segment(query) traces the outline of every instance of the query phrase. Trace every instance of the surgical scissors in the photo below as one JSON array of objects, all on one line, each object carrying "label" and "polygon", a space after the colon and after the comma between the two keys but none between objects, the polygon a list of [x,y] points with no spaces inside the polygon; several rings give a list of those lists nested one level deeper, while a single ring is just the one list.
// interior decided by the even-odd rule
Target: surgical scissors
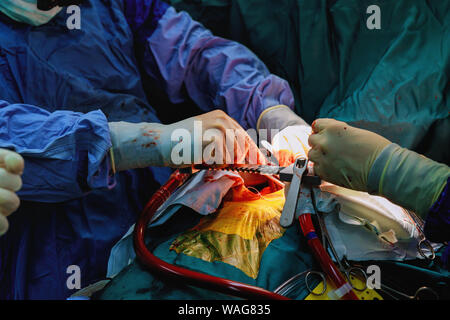
[{"label": "surgical scissors", "polygon": [[[317,271],[310,269],[295,275],[283,283],[274,290],[273,292],[284,296],[288,296],[302,281],[304,278],[305,285],[309,293],[318,296],[322,295],[326,292],[327,286],[326,276],[323,272]],[[323,285],[323,290],[319,293],[314,292],[314,288],[311,288],[311,284],[309,282],[309,278],[312,274],[317,275],[322,279]]]},{"label": "surgical scissors", "polygon": [[[304,281],[308,293],[313,295],[320,296],[324,294],[327,290],[327,281],[325,273],[311,269],[307,269],[307,270],[295,275],[284,282],[274,290],[274,293],[281,294],[279,295],[287,296],[299,285]],[[310,279],[311,275],[316,275],[320,278],[322,283],[323,283],[323,287],[321,292],[314,292],[315,289],[311,283]],[[359,289],[355,289],[359,291],[364,291]],[[354,269],[360,269],[359,267]],[[366,286],[364,290],[368,287]]]},{"label": "surgical scissors", "polygon": [[[288,296],[291,293],[304,281],[309,294],[320,296],[326,292],[327,288],[327,282],[325,274],[322,272],[309,269],[295,275],[287,280],[275,289],[273,292],[284,296]],[[424,293],[428,293],[431,297],[432,296],[437,300],[439,300],[439,296],[437,292],[433,289],[429,287],[425,286],[418,288],[415,292],[413,296],[407,294],[394,289],[384,284],[380,283],[380,289],[376,289],[378,290],[395,300],[400,300],[401,298],[409,300],[420,300]],[[316,275],[320,277],[323,284],[322,292],[315,292],[310,281],[310,275]],[[355,289],[359,291],[363,291],[367,289],[367,283],[365,289],[361,290]],[[356,268],[363,271],[361,267]]]}]

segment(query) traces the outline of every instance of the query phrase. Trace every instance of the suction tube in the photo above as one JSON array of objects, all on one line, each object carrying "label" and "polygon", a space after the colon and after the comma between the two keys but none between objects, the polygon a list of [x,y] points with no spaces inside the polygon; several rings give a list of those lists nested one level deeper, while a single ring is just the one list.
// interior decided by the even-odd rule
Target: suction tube
[{"label": "suction tube", "polygon": [[322,269],[328,277],[335,285],[337,288],[332,294],[331,298],[334,300],[342,299],[347,300],[360,300],[353,291],[351,286],[345,279],[324,248],[318,238],[311,218],[311,214],[304,214],[299,217],[300,225],[303,233],[306,238],[311,249],[316,259],[320,264]]}]

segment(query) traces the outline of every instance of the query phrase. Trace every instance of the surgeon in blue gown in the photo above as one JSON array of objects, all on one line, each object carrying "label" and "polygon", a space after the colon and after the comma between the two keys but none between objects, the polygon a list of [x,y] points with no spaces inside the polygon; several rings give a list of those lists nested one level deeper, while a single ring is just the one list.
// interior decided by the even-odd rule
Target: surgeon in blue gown
[{"label": "surgeon in blue gown", "polygon": [[[71,266],[79,266],[82,287],[104,278],[110,249],[135,221],[144,204],[159,185],[166,181],[170,172],[168,168],[151,166],[154,154],[141,152],[150,161],[140,161],[138,153],[129,148],[114,150],[114,144],[134,141],[129,133],[138,135],[144,129],[137,124],[159,124],[156,110],[163,112],[158,105],[149,105],[149,97],[163,92],[173,104],[180,106],[189,99],[205,112],[220,108],[236,120],[244,129],[256,127],[259,117],[271,107],[282,105],[292,109],[294,103],[290,88],[285,81],[269,73],[264,64],[244,46],[216,37],[185,13],[177,11],[159,0],[85,0],[80,5],[81,29],[68,30],[66,21],[70,15],[65,8],[55,7],[46,11],[38,10],[34,0],[1,0],[0,5],[0,147],[16,151],[25,158],[22,189],[18,192],[22,205],[9,219],[9,230],[0,240],[0,299],[64,299],[77,289],[70,286]],[[115,174],[114,165],[122,167]],[[112,154],[119,158],[113,163]],[[293,123],[303,121],[294,117]]]}]

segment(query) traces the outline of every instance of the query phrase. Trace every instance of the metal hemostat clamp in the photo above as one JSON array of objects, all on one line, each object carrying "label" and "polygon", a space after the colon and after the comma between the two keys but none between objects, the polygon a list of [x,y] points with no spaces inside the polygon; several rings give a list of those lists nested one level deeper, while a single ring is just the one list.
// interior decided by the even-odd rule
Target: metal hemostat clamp
[{"label": "metal hemostat clamp", "polygon": [[297,158],[292,167],[292,178],[291,183],[282,213],[280,219],[280,225],[285,228],[289,227],[293,222],[298,201],[298,198],[301,187],[303,177],[306,176],[307,170],[308,159],[301,157],[302,158]]}]

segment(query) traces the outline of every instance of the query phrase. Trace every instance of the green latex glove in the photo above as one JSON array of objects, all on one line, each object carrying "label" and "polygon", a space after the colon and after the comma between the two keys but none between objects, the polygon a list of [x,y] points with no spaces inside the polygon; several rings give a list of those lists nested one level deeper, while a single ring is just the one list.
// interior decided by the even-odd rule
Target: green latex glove
[{"label": "green latex glove", "polygon": [[438,163],[414,152],[401,147],[374,133],[349,126],[345,123],[331,119],[318,119],[313,124],[313,133],[310,137],[309,142],[312,147],[309,153],[310,160],[314,162],[314,171],[325,180],[341,186],[383,196],[402,207],[412,210],[424,217],[441,193],[450,175],[450,168],[443,164]]},{"label": "green latex glove", "polygon": [[373,163],[379,154],[387,145],[392,142],[370,131],[352,127],[343,122],[332,119],[317,119],[312,126],[313,133],[309,138],[308,143],[312,147],[308,154],[309,159],[314,163],[314,172],[326,181],[348,188],[361,191],[367,191],[367,181],[369,172]]}]

